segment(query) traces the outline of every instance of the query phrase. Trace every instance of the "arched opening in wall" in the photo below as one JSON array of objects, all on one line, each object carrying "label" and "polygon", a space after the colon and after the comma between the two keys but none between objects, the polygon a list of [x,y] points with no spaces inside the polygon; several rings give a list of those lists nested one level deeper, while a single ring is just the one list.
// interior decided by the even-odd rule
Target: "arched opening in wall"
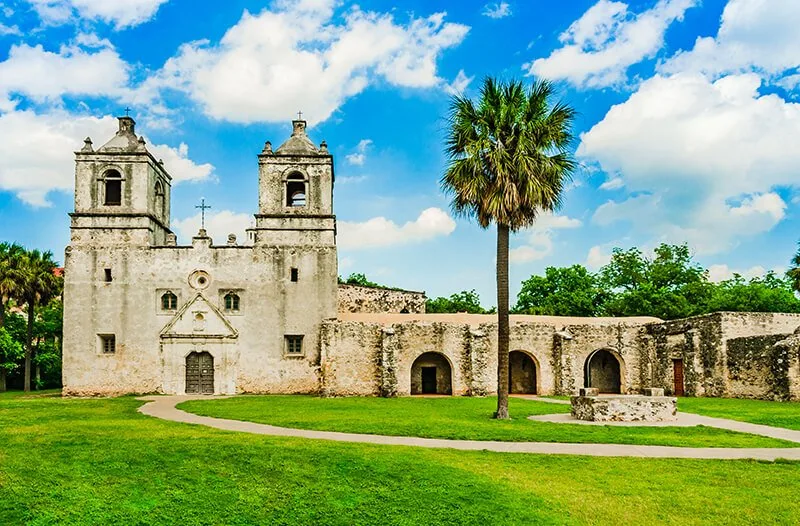
[{"label": "arched opening in wall", "polygon": [[298,173],[291,173],[286,180],[286,206],[293,207],[301,207],[306,206],[306,183],[302,174]]},{"label": "arched opening in wall", "polygon": [[431,394],[452,395],[452,368],[447,358],[442,354],[435,352],[428,352],[419,356],[413,363],[411,370],[411,395],[424,394]]},{"label": "arched opening in wall", "polygon": [[108,170],[104,175],[104,197],[103,201],[105,206],[120,206],[122,198],[122,177],[118,171],[114,170]]},{"label": "arched opening in wall", "polygon": [[213,356],[207,352],[199,352],[193,351],[186,358],[186,385],[185,390],[186,394],[214,394],[214,363]]},{"label": "arched opening in wall", "polygon": [[509,353],[509,392],[512,394],[537,394],[537,365],[533,358],[525,352],[521,351],[513,351]]},{"label": "arched opening in wall", "polygon": [[601,349],[594,352],[587,357],[584,370],[585,381],[584,383],[585,387],[597,388],[600,393],[611,394],[621,394],[621,364],[617,357],[608,350]]},{"label": "arched opening in wall", "polygon": [[155,187],[155,210],[159,218],[164,219],[166,215],[165,210],[165,194],[164,187],[161,181],[157,181]]}]

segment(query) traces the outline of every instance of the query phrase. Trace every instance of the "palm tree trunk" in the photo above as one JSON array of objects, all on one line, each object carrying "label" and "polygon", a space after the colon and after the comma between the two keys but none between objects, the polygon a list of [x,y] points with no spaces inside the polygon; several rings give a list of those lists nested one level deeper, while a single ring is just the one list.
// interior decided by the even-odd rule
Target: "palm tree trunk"
[{"label": "palm tree trunk", "polygon": [[27,328],[25,352],[24,377],[24,392],[30,392],[32,349],[33,331],[35,312],[35,301],[29,298],[28,305],[28,313]]},{"label": "palm tree trunk", "polygon": [[509,229],[507,225],[497,224],[497,301],[498,323],[498,358],[497,409],[495,419],[509,419],[508,405],[509,383],[509,287],[508,266],[509,244]]}]

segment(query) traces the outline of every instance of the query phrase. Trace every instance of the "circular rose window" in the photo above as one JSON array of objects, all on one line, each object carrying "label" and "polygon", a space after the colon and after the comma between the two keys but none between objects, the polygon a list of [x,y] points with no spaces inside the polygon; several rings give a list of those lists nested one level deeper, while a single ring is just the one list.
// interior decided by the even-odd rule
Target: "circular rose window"
[{"label": "circular rose window", "polygon": [[205,289],[209,286],[210,282],[210,277],[206,271],[199,270],[192,273],[189,277],[189,283],[192,288],[197,289]]}]

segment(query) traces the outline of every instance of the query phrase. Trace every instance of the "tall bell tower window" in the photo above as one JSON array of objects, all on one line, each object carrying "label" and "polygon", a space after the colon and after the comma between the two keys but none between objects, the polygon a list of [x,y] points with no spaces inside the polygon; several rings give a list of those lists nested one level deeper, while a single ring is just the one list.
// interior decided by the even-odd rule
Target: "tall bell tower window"
[{"label": "tall bell tower window", "polygon": [[155,187],[155,210],[159,218],[164,219],[165,217],[165,196],[164,187],[161,181],[157,181]]},{"label": "tall bell tower window", "polygon": [[122,178],[118,171],[114,170],[110,170],[105,173],[104,180],[104,206],[120,206],[122,199]]},{"label": "tall bell tower window", "polygon": [[286,182],[286,206],[293,207],[302,207],[306,206],[306,184],[303,175],[299,173],[293,173],[288,176]]}]

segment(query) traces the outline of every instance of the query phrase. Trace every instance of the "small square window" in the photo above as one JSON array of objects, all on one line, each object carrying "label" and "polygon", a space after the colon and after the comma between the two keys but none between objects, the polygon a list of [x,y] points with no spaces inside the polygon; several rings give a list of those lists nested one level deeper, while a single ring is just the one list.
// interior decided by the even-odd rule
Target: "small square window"
[{"label": "small square window", "polygon": [[112,271],[110,268],[106,268],[105,270],[104,268],[104,278],[105,282],[112,282]]},{"label": "small square window", "polygon": [[303,336],[301,335],[288,335],[285,337],[286,343],[286,354],[294,356],[301,356],[303,352],[302,348]]},{"label": "small square window", "polygon": [[105,335],[99,335],[100,345],[100,349],[102,354],[114,354],[116,350],[115,335],[111,334],[107,334]]},{"label": "small square window", "polygon": [[296,268],[291,268],[291,281],[293,282],[297,282],[299,278],[299,270]]}]

